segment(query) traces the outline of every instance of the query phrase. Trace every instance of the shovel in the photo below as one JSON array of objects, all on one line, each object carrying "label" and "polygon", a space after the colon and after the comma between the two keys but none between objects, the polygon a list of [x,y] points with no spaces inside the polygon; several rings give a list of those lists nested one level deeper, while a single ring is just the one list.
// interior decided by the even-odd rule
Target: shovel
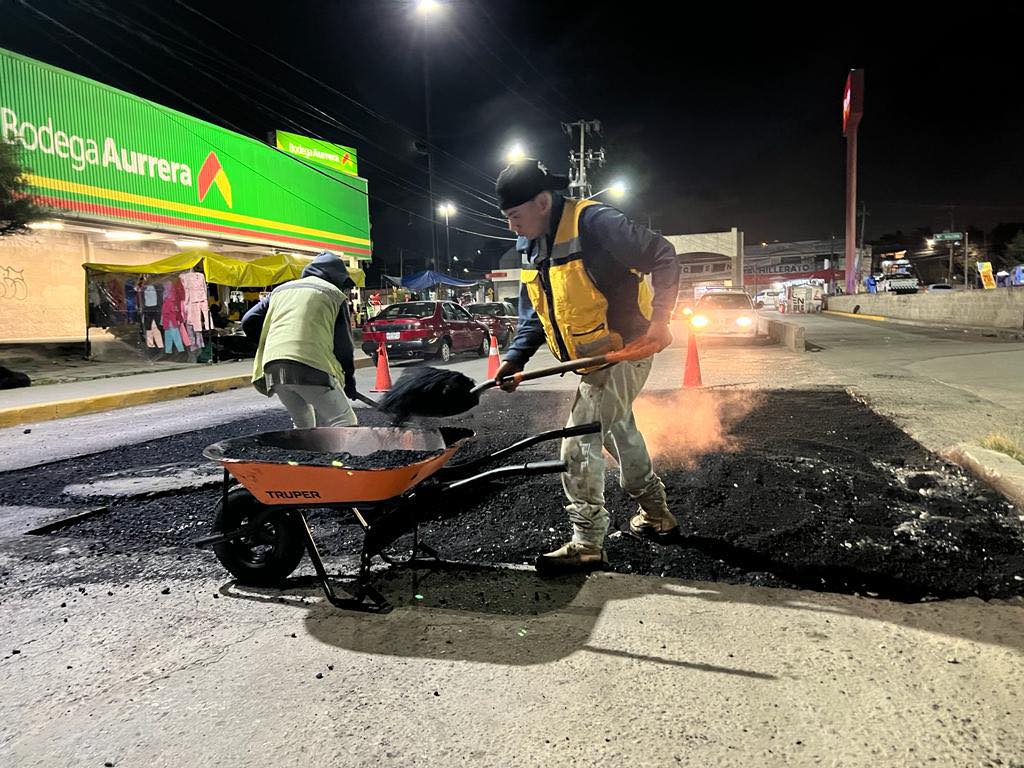
[{"label": "shovel", "polygon": [[543,368],[519,372],[500,380],[492,379],[478,385],[464,374],[432,368],[421,369],[407,373],[380,400],[377,407],[394,415],[399,424],[411,415],[442,417],[463,413],[478,405],[480,393],[508,382],[519,383],[579,370],[598,367],[621,361],[643,359],[658,351],[649,343],[641,340],[622,349],[604,355],[574,360]]}]

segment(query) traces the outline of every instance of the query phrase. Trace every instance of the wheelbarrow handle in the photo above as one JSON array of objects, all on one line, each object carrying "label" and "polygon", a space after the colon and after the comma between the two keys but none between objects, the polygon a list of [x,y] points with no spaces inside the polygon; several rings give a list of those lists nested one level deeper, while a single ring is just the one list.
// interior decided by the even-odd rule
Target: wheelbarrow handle
[{"label": "wheelbarrow handle", "polygon": [[615,357],[607,355],[574,360],[543,368],[527,371],[521,371],[500,380],[496,379],[491,379],[477,386],[472,390],[473,394],[478,394],[509,381],[519,383],[549,376],[562,374],[585,368],[602,366],[614,361]]},{"label": "wheelbarrow handle", "polygon": [[523,464],[507,466],[485,471],[471,477],[445,484],[441,490],[446,491],[455,490],[476,483],[505,477],[549,474],[565,472],[567,468],[566,462],[559,460],[549,460],[547,461],[531,462]]}]

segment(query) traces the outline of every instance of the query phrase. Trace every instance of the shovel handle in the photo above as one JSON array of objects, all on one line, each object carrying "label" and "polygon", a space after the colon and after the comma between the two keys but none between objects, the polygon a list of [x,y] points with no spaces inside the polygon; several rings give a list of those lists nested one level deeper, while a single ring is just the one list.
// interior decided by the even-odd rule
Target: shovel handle
[{"label": "shovel handle", "polygon": [[489,380],[479,385],[472,390],[473,394],[477,394],[512,380],[517,383],[569,372],[584,368],[601,366],[613,361],[614,357],[610,355],[605,355],[569,361],[548,367],[532,370],[528,372],[521,371],[500,380],[496,379]]},{"label": "shovel handle", "polygon": [[372,408],[377,409],[379,408],[379,404],[375,401],[367,396],[357,391],[355,394],[355,399],[367,405]]}]

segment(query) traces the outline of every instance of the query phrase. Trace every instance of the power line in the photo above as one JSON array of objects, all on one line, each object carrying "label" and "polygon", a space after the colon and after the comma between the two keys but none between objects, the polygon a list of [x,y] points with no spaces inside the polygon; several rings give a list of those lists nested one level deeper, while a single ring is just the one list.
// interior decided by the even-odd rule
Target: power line
[{"label": "power line", "polygon": [[[201,105],[158,81],[60,22],[34,7],[25,0],[16,0],[24,7],[81,40],[91,47],[103,53],[117,63],[176,96],[197,109],[217,119],[219,118]],[[278,184],[244,162],[233,156],[220,147],[225,156],[230,158],[286,192],[325,214],[349,227],[354,231],[369,236],[368,230],[344,219],[335,213],[319,207],[291,190]],[[364,191],[331,174],[325,172],[305,162],[300,158],[277,150],[281,154],[328,178],[364,195]],[[169,111],[156,107],[157,112],[180,127],[198,137],[192,130],[172,116]],[[220,119],[224,123],[241,134],[256,139],[239,127],[227,121]]]},{"label": "power line", "polygon": [[[107,16],[112,22],[129,32],[133,33],[170,55],[176,55],[174,51],[137,29],[138,26],[154,35],[166,38],[166,36],[141,24],[136,20],[129,26],[119,22],[113,17],[114,9],[109,9]],[[271,108],[264,103],[255,102],[247,97],[240,89],[236,89],[237,96],[265,111],[304,133],[311,134],[316,138],[324,138],[289,117]],[[505,219],[489,215],[462,204],[459,209],[474,218],[482,219],[484,225],[504,230]],[[428,197],[422,192],[418,192],[404,179],[371,161],[366,162],[378,168],[382,172],[399,180],[390,182],[404,191],[422,197]],[[220,80],[201,68],[184,59],[187,65],[198,71],[206,77],[220,84]],[[83,4],[94,11],[98,10],[86,0],[78,0],[79,4]],[[226,74],[221,67],[221,76],[230,78],[240,85],[246,84]],[[190,50],[199,55],[204,55],[201,50],[184,45],[180,46]],[[265,91],[254,89],[265,96],[272,96]],[[486,219],[500,222],[500,226],[492,224]],[[370,195],[371,199],[383,200],[375,195]],[[224,59],[218,59],[222,64]]]},{"label": "power line", "polygon": [[[177,4],[196,15],[283,65],[315,83],[329,90],[348,102],[361,109],[374,118],[403,132],[418,140],[423,140],[420,135],[396,121],[381,114],[314,76],[295,66],[255,43],[243,37],[234,31],[192,7],[183,0],[174,0]],[[437,146],[428,144],[430,148],[451,159],[470,170],[478,174],[491,183],[495,183],[496,179],[478,168]]]},{"label": "power line", "polygon": [[[389,150],[355,129],[341,122],[333,116],[276,84],[270,83],[275,90],[283,93],[286,99],[293,101],[311,117],[328,123],[355,137],[365,144],[387,153]],[[225,63],[246,74],[246,79],[233,78],[237,84],[236,93],[242,98],[246,98],[239,92],[246,87],[264,96],[274,96],[268,92],[255,86],[251,81],[250,71],[242,67],[229,57],[225,56],[215,57],[201,50],[174,39],[172,43],[180,48],[184,48],[219,65],[219,71],[223,73]],[[497,198],[441,174],[434,173],[434,178],[446,185],[483,203],[497,207]],[[306,127],[301,126],[290,118],[270,109],[264,103],[258,103],[258,107],[300,128],[303,132],[326,141],[327,139]],[[145,9],[183,36],[188,33],[151,9]],[[384,173],[397,177],[395,174],[364,156],[363,160],[366,164],[377,168]],[[415,163],[399,158],[393,158],[420,171]],[[474,211],[480,215],[504,222],[504,220],[478,211]],[[198,70],[217,83],[217,79],[204,70]],[[169,39],[167,36],[146,27],[153,34]],[[141,26],[135,19],[131,19],[132,27]],[[163,50],[171,56],[175,53],[164,46]]]},{"label": "power line", "polygon": [[449,228],[463,233],[495,240],[516,242],[518,238],[512,237],[499,237],[475,232],[454,226]]},{"label": "power line", "polygon": [[[216,119],[218,117],[205,108],[171,88],[161,83],[137,68],[119,58],[65,25],[32,6],[27,0],[16,0],[27,9],[36,14],[95,49],[100,51],[120,65],[173,94],[178,98]],[[327,173],[306,163],[302,159],[281,151],[281,154],[333,180],[358,191],[362,192],[335,176]],[[428,218],[377,196],[368,195],[383,204],[427,222],[432,222]],[[355,231],[369,233],[332,213],[313,205],[318,209],[350,227]],[[452,227],[457,230],[480,237],[497,240],[509,240],[510,238],[493,236]],[[184,129],[196,135],[185,125],[176,120],[168,111],[157,109],[158,113],[174,122]],[[226,156],[257,173],[253,168],[226,153]],[[223,121],[243,135],[248,134],[228,121]],[[292,191],[286,190],[292,195],[298,197]]]},{"label": "power line", "polygon": [[550,88],[555,94],[561,98],[572,111],[578,114],[587,112],[578,106],[547,80],[545,75],[534,65],[530,57],[523,53],[505,33],[493,17],[478,0],[470,0],[471,4],[488,20],[510,49],[516,52],[520,57],[540,78],[542,83]]},{"label": "power line", "polygon": [[[510,93],[547,118],[556,121],[560,121],[562,117],[549,111],[544,107],[533,102],[524,94],[507,84],[493,72],[479,56],[478,60],[492,78]],[[482,37],[477,36],[477,43],[503,66],[513,74],[527,89],[531,86],[512,70],[487,44]],[[466,34],[459,27],[453,27],[454,32],[460,36],[467,45],[466,50],[470,51],[469,40]],[[537,94],[538,99],[554,109],[556,113],[561,111],[558,107],[550,103],[542,95]]]}]

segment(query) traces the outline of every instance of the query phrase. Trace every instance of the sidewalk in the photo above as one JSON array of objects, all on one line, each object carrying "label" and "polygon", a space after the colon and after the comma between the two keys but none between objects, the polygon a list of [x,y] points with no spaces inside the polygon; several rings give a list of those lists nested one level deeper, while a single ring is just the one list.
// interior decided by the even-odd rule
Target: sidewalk
[{"label": "sidewalk", "polygon": [[[63,418],[235,389],[250,385],[252,360],[242,360],[215,364],[195,364],[139,373],[139,366],[126,363],[98,363],[76,369],[80,374],[75,380],[11,390],[0,391],[0,428],[41,421]],[[372,360],[358,349],[355,360],[357,369],[371,366]]]},{"label": "sidewalk", "polygon": [[[1024,607],[1019,599],[986,603],[973,599],[909,605],[853,596],[610,574],[543,580],[530,571],[400,573],[381,583],[397,609],[384,616],[335,610],[313,591],[239,588],[208,558],[208,574],[192,577],[177,552],[152,555],[149,579],[104,579],[83,540],[45,538],[51,564],[19,560],[11,539],[0,566],[33,585],[12,587],[0,609],[0,640],[6,687],[0,706],[0,763],[30,768],[71,765],[102,766],[252,765],[255,747],[262,756],[256,764],[287,766],[612,766],[943,766],[1018,765],[1024,742],[1019,725],[1024,709],[1016,692],[1024,681]],[[238,702],[258,702],[258,719]],[[331,558],[329,568],[352,565]]]}]

